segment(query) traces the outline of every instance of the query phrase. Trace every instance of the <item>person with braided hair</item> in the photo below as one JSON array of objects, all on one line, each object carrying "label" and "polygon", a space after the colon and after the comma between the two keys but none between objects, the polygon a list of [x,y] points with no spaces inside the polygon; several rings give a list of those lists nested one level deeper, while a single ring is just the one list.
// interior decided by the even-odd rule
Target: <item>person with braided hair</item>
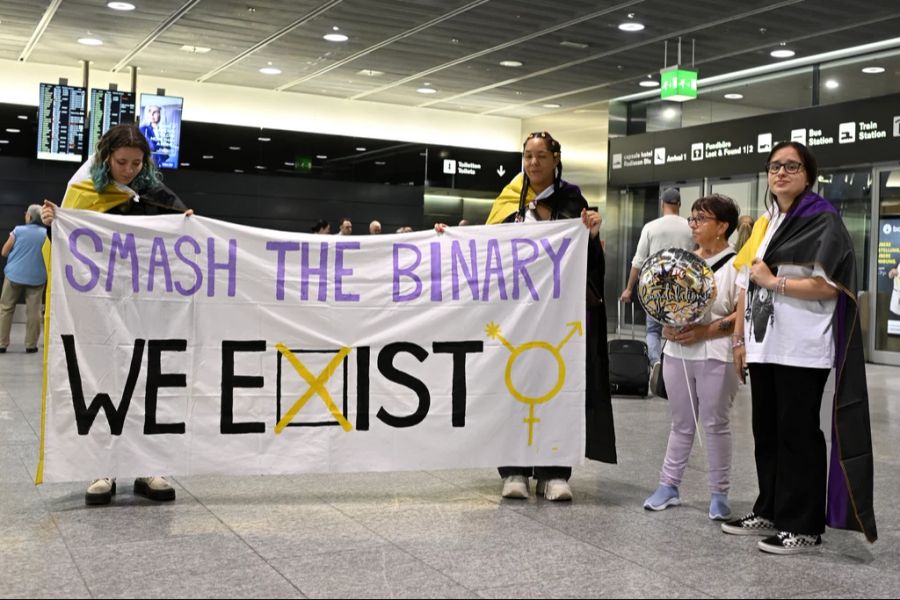
[{"label": "person with braided hair", "polygon": [[[487,223],[551,221],[561,219],[580,218],[590,232],[588,243],[586,317],[587,326],[585,411],[586,415],[586,458],[616,464],[615,435],[608,377],[609,364],[607,351],[606,312],[603,296],[603,285],[605,273],[605,258],[599,235],[602,217],[590,209],[579,187],[562,180],[561,145],[546,131],[531,133],[526,139],[523,151],[523,172],[507,185],[495,201]],[[498,468],[503,481],[502,497],[525,499],[529,494],[529,477],[537,479],[536,493],[551,501],[567,501],[572,499],[572,492],[568,482],[571,474],[571,466],[506,466]]]}]

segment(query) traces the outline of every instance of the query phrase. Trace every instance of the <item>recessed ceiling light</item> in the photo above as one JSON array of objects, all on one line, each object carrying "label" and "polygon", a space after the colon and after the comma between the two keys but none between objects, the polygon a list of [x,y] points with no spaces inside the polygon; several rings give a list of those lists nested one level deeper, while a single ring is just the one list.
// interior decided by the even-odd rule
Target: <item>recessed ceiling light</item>
[{"label": "recessed ceiling light", "polygon": [[386,162],[384,161],[375,161],[374,164],[378,166],[382,166],[386,165]]},{"label": "recessed ceiling light", "polygon": [[744,97],[742,94],[738,93],[728,93],[724,94],[724,99],[734,100],[738,100],[743,98]]},{"label": "recessed ceiling light", "polygon": [[618,29],[627,32],[636,32],[645,29],[645,26],[641,23],[633,21],[630,21],[619,24]]},{"label": "recessed ceiling light", "polygon": [[516,60],[504,60],[499,63],[499,65],[505,67],[514,68],[523,67],[523,62]]},{"label": "recessed ceiling light", "polygon": [[356,151],[363,152],[367,151],[366,150],[366,147],[356,147]]},{"label": "recessed ceiling light", "polygon": [[244,173],[244,170],[240,169],[234,169],[234,173],[238,173],[240,174]]},{"label": "recessed ceiling light", "polygon": [[770,56],[777,58],[789,58],[795,56],[796,53],[792,50],[785,48],[780,48],[770,52]]},{"label": "recessed ceiling light", "polygon": [[254,167],[258,170],[265,170],[266,168],[265,166],[261,165],[257,165]]},{"label": "recessed ceiling light", "polygon": [[325,160],[329,157],[326,155],[320,154],[315,156],[317,157],[316,158],[321,160]]},{"label": "recessed ceiling light", "polygon": [[676,118],[677,114],[678,114],[676,110],[672,108],[668,108],[663,111],[662,115],[664,119],[671,120],[675,118]]},{"label": "recessed ceiling light", "polygon": [[385,72],[371,69],[363,69],[359,71],[358,70],[357,74],[369,77],[377,77],[383,75]]},{"label": "recessed ceiling light", "polygon": [[19,129],[13,128],[7,128],[5,131],[9,133],[19,133],[20,131]]},{"label": "recessed ceiling light", "polygon": [[214,157],[214,155],[203,155],[202,158],[207,160],[215,158]]},{"label": "recessed ceiling light", "polygon": [[418,88],[416,91],[421,94],[433,94],[437,93],[437,90],[433,88],[429,87],[421,87],[423,88]]},{"label": "recessed ceiling light", "polygon": [[27,120],[28,118],[28,116],[26,115],[17,115],[17,118],[21,120]]},{"label": "recessed ceiling light", "polygon": [[264,142],[268,142],[271,141],[271,138],[267,137],[258,137],[258,141]]},{"label": "recessed ceiling light", "polygon": [[649,88],[654,87],[658,87],[659,85],[660,84],[656,81],[651,79],[647,79],[639,82],[639,85],[643,87],[647,87]]},{"label": "recessed ceiling light", "polygon": [[79,44],[90,46],[99,46],[103,44],[103,43],[100,39],[88,37],[84,37],[77,40]]},{"label": "recessed ceiling light", "polygon": [[825,87],[829,89],[837,89],[840,85],[838,81],[836,80],[830,79],[825,81]]},{"label": "recessed ceiling light", "polygon": [[332,42],[344,42],[348,40],[348,36],[338,32],[340,27],[335,26],[332,28],[333,32],[332,33],[326,34],[322,37],[326,40]]},{"label": "recessed ceiling light", "polygon": [[545,108],[553,109],[562,107],[561,106],[561,105],[557,103],[546,103],[542,105]]},{"label": "recessed ceiling light", "polygon": [[114,10],[125,11],[135,10],[135,5],[127,2],[121,2],[115,1],[113,2],[108,2],[107,7]]},{"label": "recessed ceiling light", "polygon": [[259,73],[260,72],[267,75],[277,75],[282,73],[282,71],[275,67],[268,66],[259,69]]},{"label": "recessed ceiling light", "polygon": [[586,43],[579,42],[575,42],[564,40],[559,43],[563,46],[580,49],[585,49],[590,46]]},{"label": "recessed ceiling light", "polygon": [[229,146],[229,150],[236,151],[240,150],[241,148],[238,146]]},{"label": "recessed ceiling light", "polygon": [[189,167],[190,165],[191,164],[187,162],[184,162],[180,163],[180,166],[185,167]]},{"label": "recessed ceiling light", "polygon": [[9,144],[9,140],[0,140],[0,144]]},{"label": "recessed ceiling light", "polygon": [[295,165],[295,163],[293,162],[283,162],[284,166],[294,167]]},{"label": "recessed ceiling light", "polygon": [[212,48],[206,47],[188,45],[184,45],[179,49],[189,53],[204,54],[210,52]]},{"label": "recessed ceiling light", "polygon": [[862,72],[866,74],[879,74],[885,72],[885,68],[876,66],[871,66],[873,67],[868,67],[862,68]]}]

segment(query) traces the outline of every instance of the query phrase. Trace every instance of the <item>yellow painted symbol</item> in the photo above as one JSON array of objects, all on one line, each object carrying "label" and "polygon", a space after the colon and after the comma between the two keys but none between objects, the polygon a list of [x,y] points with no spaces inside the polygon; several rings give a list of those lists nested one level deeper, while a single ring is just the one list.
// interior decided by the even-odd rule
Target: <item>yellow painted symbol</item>
[{"label": "yellow painted symbol", "polygon": [[275,427],[275,435],[280,434],[313,395],[318,394],[322,399],[326,406],[344,430],[349,432],[353,427],[343,415],[334,402],[324,384],[329,380],[345,357],[352,351],[350,347],[342,347],[338,353],[334,356],[319,376],[315,377],[291,351],[284,344],[278,343],[276,348],[290,363],[301,377],[310,385],[309,389],[302,395],[282,417]]},{"label": "yellow painted symbol", "polygon": [[[486,335],[492,339],[498,339],[511,353],[505,369],[505,381],[507,388],[513,397],[518,401],[529,405],[529,416],[522,421],[528,425],[528,446],[533,445],[533,427],[541,420],[534,416],[535,405],[544,403],[554,398],[562,388],[565,382],[566,366],[560,351],[576,333],[580,336],[584,335],[581,321],[566,323],[571,329],[561,342],[555,346],[547,342],[535,340],[513,347],[500,333],[500,326],[492,322],[486,326]],[[540,396],[528,396],[520,392],[512,382],[512,369],[516,359],[525,352],[534,349],[540,349],[550,352],[556,361],[557,367],[557,380],[553,387],[546,393]]]}]

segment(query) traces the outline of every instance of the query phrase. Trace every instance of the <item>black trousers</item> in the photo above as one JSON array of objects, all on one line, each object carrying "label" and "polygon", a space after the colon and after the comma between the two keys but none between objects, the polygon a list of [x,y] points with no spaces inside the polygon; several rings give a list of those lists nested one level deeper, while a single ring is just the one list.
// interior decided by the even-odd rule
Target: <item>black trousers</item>
[{"label": "black trousers", "polygon": [[498,468],[501,477],[504,478],[515,475],[521,475],[527,477],[533,477],[539,480],[560,479],[569,480],[572,471],[571,467],[548,466],[544,467],[512,467],[508,466]]},{"label": "black trousers", "polygon": [[759,492],[753,511],[760,516],[772,520],[779,531],[812,535],[824,533],[827,471],[826,442],[820,427],[820,410],[824,388],[830,369],[821,369],[750,363],[749,368],[752,402],[752,425]]}]

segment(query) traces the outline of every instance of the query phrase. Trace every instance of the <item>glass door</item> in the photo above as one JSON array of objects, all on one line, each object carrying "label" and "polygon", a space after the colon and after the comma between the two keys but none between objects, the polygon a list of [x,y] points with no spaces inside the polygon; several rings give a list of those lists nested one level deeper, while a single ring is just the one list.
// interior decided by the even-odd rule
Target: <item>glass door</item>
[{"label": "glass door", "polygon": [[900,271],[900,175],[900,167],[876,168],[874,182],[875,196],[872,217],[877,235],[872,235],[869,267],[869,339],[870,361],[883,364],[900,365]]}]

